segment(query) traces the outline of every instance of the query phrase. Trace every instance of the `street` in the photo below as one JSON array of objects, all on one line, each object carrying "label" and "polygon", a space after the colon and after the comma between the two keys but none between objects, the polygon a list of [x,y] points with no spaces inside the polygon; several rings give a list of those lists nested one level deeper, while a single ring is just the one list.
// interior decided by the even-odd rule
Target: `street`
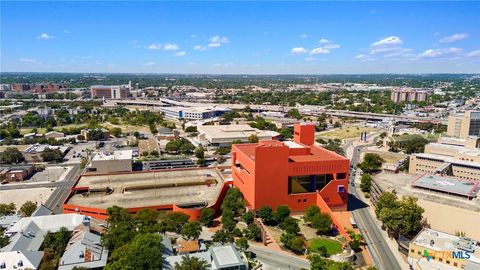
[{"label": "street", "polygon": [[79,165],[75,165],[73,169],[69,172],[64,181],[57,183],[59,184],[48,199],[45,204],[45,206],[52,210],[56,214],[62,213],[63,207],[63,203],[67,197],[76,180],[78,176],[81,171]]},{"label": "street", "polygon": [[[375,222],[375,217],[370,216],[369,208],[370,206],[362,201],[357,193],[356,188],[351,186],[349,189],[349,203],[348,207],[352,214],[367,244],[367,247],[378,269],[382,270],[402,270],[386,241],[381,234],[380,229]],[[355,168],[359,161],[362,147],[363,148],[368,145],[363,145],[354,147],[350,164]],[[352,179],[349,181],[354,181],[355,176],[351,174]]]},{"label": "street", "polygon": [[274,269],[283,270],[292,269],[290,270],[310,269],[310,264],[308,260],[291,255],[285,252],[273,250],[255,245],[250,245],[249,250],[250,251],[256,254],[258,260],[263,263],[262,269],[267,270]]}]

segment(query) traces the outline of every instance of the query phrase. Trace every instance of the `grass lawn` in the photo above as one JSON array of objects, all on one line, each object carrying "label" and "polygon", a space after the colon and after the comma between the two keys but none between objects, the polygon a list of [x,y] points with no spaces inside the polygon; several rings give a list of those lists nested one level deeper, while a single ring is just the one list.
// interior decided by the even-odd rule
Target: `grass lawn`
[{"label": "grass lawn", "polygon": [[136,131],[143,133],[150,133],[150,129],[148,125],[146,123],[145,126],[132,126],[134,125],[123,124],[115,125],[108,122],[105,123],[101,125],[106,128],[110,128],[117,127],[121,128],[122,132],[125,133],[132,133]]},{"label": "grass lawn", "polygon": [[318,251],[318,250],[321,246],[325,246],[329,255],[331,255],[339,253],[343,251],[342,246],[342,245],[339,241],[327,238],[314,238],[310,240],[309,239],[308,246],[309,250],[313,252]]},{"label": "grass lawn", "polygon": [[[19,133],[23,136],[24,135],[32,132],[33,128],[22,128],[18,130],[21,132]],[[37,133],[44,134],[46,133],[46,128],[37,128]]]},{"label": "grass lawn", "polygon": [[393,164],[404,158],[408,157],[408,155],[404,154],[390,152],[380,151],[367,151],[364,153],[372,153],[377,154],[385,160],[387,164],[388,163]]},{"label": "grass lawn", "polygon": [[335,130],[319,132],[316,137],[324,138],[328,138],[335,139],[335,138],[342,139],[346,139],[351,138],[360,137],[361,132],[366,132],[368,133],[377,129],[370,127],[362,127],[352,126],[350,127],[343,127]]}]

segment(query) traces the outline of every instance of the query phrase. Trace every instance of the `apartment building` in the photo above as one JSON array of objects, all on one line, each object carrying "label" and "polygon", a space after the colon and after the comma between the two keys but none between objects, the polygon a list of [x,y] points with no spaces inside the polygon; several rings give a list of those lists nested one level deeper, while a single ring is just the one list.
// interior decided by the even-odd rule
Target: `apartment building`
[{"label": "apartment building", "polygon": [[394,103],[405,102],[422,102],[427,101],[428,95],[428,91],[426,90],[414,89],[406,88],[408,89],[395,89],[391,91],[391,99]]}]

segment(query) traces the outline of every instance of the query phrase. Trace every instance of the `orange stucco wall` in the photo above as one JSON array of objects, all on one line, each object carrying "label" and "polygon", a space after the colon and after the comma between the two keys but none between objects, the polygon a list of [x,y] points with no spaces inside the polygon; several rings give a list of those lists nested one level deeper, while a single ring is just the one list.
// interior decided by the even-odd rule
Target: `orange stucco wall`
[{"label": "orange stucco wall", "polygon": [[[294,211],[302,211],[309,206],[317,204],[317,193],[328,206],[336,210],[347,210],[349,160],[343,157],[317,146],[309,146],[308,143],[313,143],[315,125],[303,124],[305,125],[295,125],[295,141],[305,147],[301,148],[290,148],[286,145],[278,141],[262,141],[257,144],[232,145],[232,176],[235,184],[242,192],[249,208],[256,209],[267,205],[274,208],[280,205],[287,205]],[[315,175],[332,174],[334,179],[321,189],[316,192],[289,194],[288,189],[289,176]],[[343,186],[344,192],[339,192],[339,186]],[[340,174],[346,176],[340,178]]]}]

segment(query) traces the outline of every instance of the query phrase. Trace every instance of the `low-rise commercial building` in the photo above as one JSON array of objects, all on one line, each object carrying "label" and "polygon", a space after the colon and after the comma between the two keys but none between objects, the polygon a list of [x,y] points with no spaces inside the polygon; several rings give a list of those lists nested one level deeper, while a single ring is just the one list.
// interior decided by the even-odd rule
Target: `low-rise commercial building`
[{"label": "low-rise commercial building", "polygon": [[100,174],[104,174],[122,172],[131,172],[132,170],[133,150],[119,150],[117,151],[112,151],[96,152],[90,162],[86,167],[86,171],[90,173]]},{"label": "low-rise commercial building", "polygon": [[164,113],[166,118],[174,119],[197,120],[209,119],[221,116],[226,112],[231,110],[222,108],[204,107],[188,107],[174,106],[172,107],[160,107],[160,111]]},{"label": "low-rise commercial building", "polygon": [[408,261],[412,268],[416,270],[435,269],[453,270],[458,269],[471,270],[480,269],[480,242],[463,236],[455,236],[428,228],[424,228],[409,244]]},{"label": "low-rise commercial building", "polygon": [[414,154],[410,156],[409,173],[420,174],[428,173],[429,174],[437,174],[453,176],[465,181],[472,182],[477,182],[480,178],[480,149],[472,147],[467,147],[459,145],[443,143],[430,143],[425,146],[424,153]]},{"label": "low-rise commercial building", "polygon": [[275,131],[261,130],[257,129],[245,124],[242,125],[210,125],[198,126],[197,129],[199,134],[197,137],[200,142],[205,145],[225,146],[230,144],[235,141],[248,142],[249,137],[253,135],[257,136],[259,140],[269,140],[276,139],[281,135]]},{"label": "low-rise commercial building", "polygon": [[35,170],[34,166],[30,165],[26,165],[24,166],[16,166],[12,167],[0,168],[0,181],[5,181],[9,182],[18,181],[23,181],[30,178],[33,174],[34,174]]}]

